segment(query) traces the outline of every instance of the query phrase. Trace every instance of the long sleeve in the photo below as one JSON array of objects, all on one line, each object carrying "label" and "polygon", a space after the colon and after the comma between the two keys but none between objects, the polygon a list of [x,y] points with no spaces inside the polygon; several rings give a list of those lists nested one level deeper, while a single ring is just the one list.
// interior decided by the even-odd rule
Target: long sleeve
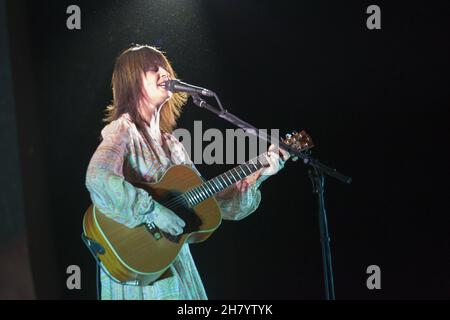
[{"label": "long sleeve", "polygon": [[[248,216],[258,208],[261,201],[261,194],[259,186],[272,175],[264,174],[259,176],[255,183],[251,185],[245,193],[241,193],[234,185],[226,190],[218,194],[216,197],[219,203],[222,213],[223,218],[229,220],[241,220]],[[284,167],[285,161],[280,158],[279,161],[277,170],[275,174]]]},{"label": "long sleeve", "polygon": [[127,124],[123,119],[118,119],[107,125],[102,131],[102,135],[103,139],[94,154],[89,164],[86,177],[86,186],[90,193],[92,202],[105,214],[116,221],[125,225],[131,228],[139,225],[148,220],[155,207],[155,202],[145,190],[135,187],[124,179],[123,170],[124,159],[127,155],[127,145],[130,139],[130,135]]},{"label": "long sleeve", "polygon": [[216,195],[216,199],[218,202],[222,213],[222,217],[226,220],[233,220],[237,221],[245,218],[255,211],[258,207],[261,201],[261,193],[259,189],[260,183],[257,182],[249,187],[247,191],[242,194],[234,185],[230,187],[222,192]]}]

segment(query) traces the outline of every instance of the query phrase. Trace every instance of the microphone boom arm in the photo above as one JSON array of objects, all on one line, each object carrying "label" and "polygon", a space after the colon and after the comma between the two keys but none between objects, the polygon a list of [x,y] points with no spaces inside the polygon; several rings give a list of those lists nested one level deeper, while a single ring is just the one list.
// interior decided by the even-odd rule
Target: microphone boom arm
[{"label": "microphone boom arm", "polygon": [[[221,109],[218,110],[197,95],[192,95],[194,104],[200,107],[208,110],[238,127],[255,135],[259,138],[267,142],[270,142],[271,137],[267,137],[267,135],[248,123],[242,120],[222,107],[219,99],[216,94],[213,95]],[[328,166],[322,163],[318,160],[303,152],[297,150],[286,144],[282,141],[279,141],[279,146],[298,157],[302,159],[304,163],[338,180],[347,184],[351,184],[352,178],[347,176]]]}]

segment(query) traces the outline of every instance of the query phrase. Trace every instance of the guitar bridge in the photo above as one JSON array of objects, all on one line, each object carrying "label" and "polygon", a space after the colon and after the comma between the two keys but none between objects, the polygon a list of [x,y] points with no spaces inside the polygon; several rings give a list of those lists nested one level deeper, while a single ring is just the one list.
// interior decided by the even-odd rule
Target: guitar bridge
[{"label": "guitar bridge", "polygon": [[182,234],[180,235],[175,236],[170,234],[170,233],[163,232],[163,234],[168,240],[172,242],[177,243],[180,241]]},{"label": "guitar bridge", "polygon": [[150,222],[152,223],[147,223],[145,224],[147,231],[149,231],[155,239],[156,240],[162,239],[161,238],[162,236],[160,231],[158,227],[154,224],[156,223]]}]

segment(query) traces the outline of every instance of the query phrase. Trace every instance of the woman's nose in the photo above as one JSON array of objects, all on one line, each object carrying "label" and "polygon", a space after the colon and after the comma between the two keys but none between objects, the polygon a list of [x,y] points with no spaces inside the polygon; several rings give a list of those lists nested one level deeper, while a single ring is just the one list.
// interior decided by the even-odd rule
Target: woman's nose
[{"label": "woman's nose", "polygon": [[159,73],[161,78],[164,77],[168,78],[168,74],[166,70],[160,67],[159,69]]}]

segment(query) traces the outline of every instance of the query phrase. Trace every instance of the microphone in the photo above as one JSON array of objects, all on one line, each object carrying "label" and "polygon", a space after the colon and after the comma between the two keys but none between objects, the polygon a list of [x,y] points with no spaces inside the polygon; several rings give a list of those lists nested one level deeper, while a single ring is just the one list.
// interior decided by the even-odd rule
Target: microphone
[{"label": "microphone", "polygon": [[165,88],[170,91],[175,93],[176,92],[184,92],[193,95],[198,95],[198,94],[211,97],[215,95],[213,91],[203,88],[185,83],[178,80],[168,80],[164,82],[164,84]]}]

